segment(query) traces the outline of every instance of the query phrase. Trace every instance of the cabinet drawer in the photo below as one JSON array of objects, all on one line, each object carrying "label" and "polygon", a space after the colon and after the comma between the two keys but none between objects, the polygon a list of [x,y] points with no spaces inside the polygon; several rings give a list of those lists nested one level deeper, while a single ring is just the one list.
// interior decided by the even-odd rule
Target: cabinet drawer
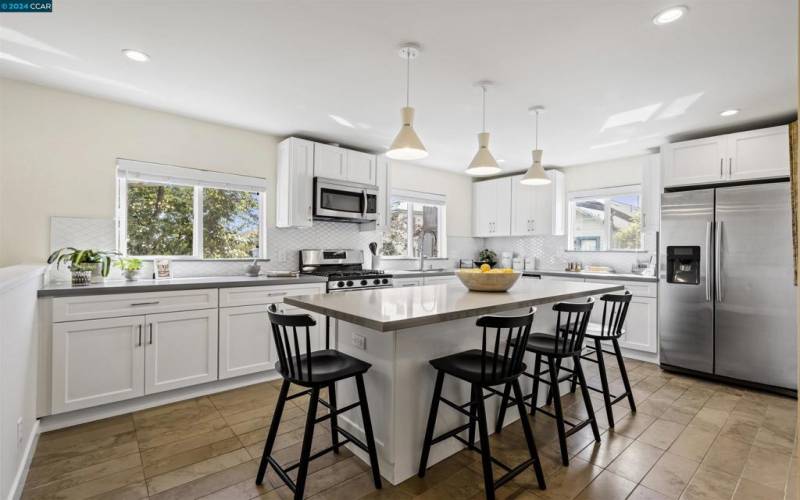
[{"label": "cabinet drawer", "polygon": [[597,283],[619,285],[624,285],[626,291],[629,291],[635,297],[657,297],[657,283],[653,282],[624,281],[620,280],[609,280],[587,279],[587,282],[592,283]]},{"label": "cabinet drawer", "polygon": [[198,289],[194,290],[102,295],[57,298],[53,299],[53,321],[58,322],[117,317],[139,315],[156,313],[216,308],[218,303],[218,294],[217,289]]},{"label": "cabinet drawer", "polygon": [[307,295],[324,293],[323,287],[319,285],[299,285],[295,286],[265,286],[245,287],[223,288],[219,289],[219,301],[220,307],[235,307],[239,306],[267,304],[280,302],[287,296]]}]

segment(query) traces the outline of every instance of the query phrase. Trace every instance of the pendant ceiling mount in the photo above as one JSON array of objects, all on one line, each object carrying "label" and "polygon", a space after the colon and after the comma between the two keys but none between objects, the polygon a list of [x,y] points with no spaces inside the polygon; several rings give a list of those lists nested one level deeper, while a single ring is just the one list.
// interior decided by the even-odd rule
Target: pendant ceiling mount
[{"label": "pendant ceiling mount", "polygon": [[401,58],[406,60],[406,106],[401,109],[401,128],[395,138],[386,154],[386,156],[392,159],[403,160],[418,160],[427,157],[428,153],[422,142],[413,127],[414,113],[414,108],[410,106],[410,87],[411,81],[410,77],[411,61],[417,58],[421,51],[419,44],[410,42],[400,46],[398,54]]},{"label": "pendant ceiling mount", "polygon": [[494,85],[492,81],[484,80],[476,83],[476,86],[481,88],[482,92],[482,131],[478,135],[478,140],[479,148],[466,170],[465,173],[475,176],[485,176],[497,174],[503,171],[502,170],[488,148],[489,144],[490,135],[486,130],[486,99],[487,89]]}]

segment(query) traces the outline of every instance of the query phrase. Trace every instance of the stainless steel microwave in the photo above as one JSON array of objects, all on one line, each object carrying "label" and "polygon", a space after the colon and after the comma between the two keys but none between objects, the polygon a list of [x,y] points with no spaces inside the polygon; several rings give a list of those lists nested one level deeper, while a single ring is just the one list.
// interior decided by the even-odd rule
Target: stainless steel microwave
[{"label": "stainless steel microwave", "polygon": [[378,216],[378,186],[351,182],[328,178],[314,177],[314,218],[321,220],[333,220],[355,222],[365,222],[377,220]]}]

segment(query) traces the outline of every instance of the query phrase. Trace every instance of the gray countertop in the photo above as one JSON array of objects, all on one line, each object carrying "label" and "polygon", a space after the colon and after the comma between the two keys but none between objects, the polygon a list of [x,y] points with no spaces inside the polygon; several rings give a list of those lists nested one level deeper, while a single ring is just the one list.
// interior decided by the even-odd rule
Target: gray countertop
[{"label": "gray countertop", "polygon": [[410,287],[387,288],[343,293],[323,294],[285,297],[285,303],[379,331],[392,331],[482,315],[507,311],[538,305],[609,293],[622,290],[623,285],[609,284],[530,280],[520,280],[508,292],[494,293],[470,291],[460,284],[445,284]]},{"label": "gray countertop", "polygon": [[535,275],[574,277],[589,279],[604,279],[628,281],[657,282],[658,278],[654,276],[646,276],[635,274],[611,273],[582,272],[566,271],[532,270],[525,270],[523,274],[528,276]]},{"label": "gray countertop", "polygon": [[49,283],[37,292],[39,297],[56,297],[90,295],[97,295],[177,290],[255,286],[288,285],[311,283],[324,283],[328,280],[323,277],[304,275],[297,277],[271,277],[261,276],[257,277],[235,276],[187,278],[180,278],[165,280],[109,281],[88,285],[74,286],[69,283]]},{"label": "gray countertop", "polygon": [[409,278],[415,278],[428,276],[429,277],[454,275],[455,270],[451,269],[444,270],[435,270],[437,271],[430,270],[426,271],[414,270],[386,270],[385,272],[392,275],[393,277],[398,279]]}]

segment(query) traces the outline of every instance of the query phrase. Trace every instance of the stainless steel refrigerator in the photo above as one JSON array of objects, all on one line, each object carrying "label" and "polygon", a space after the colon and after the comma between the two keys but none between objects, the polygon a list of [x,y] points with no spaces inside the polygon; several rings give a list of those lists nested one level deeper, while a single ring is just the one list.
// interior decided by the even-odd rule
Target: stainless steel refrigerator
[{"label": "stainless steel refrigerator", "polygon": [[784,389],[796,390],[796,300],[793,275],[790,187],[788,182],[770,183],[666,193],[662,195],[659,259],[659,315],[660,363],[664,366],[704,373]]}]

